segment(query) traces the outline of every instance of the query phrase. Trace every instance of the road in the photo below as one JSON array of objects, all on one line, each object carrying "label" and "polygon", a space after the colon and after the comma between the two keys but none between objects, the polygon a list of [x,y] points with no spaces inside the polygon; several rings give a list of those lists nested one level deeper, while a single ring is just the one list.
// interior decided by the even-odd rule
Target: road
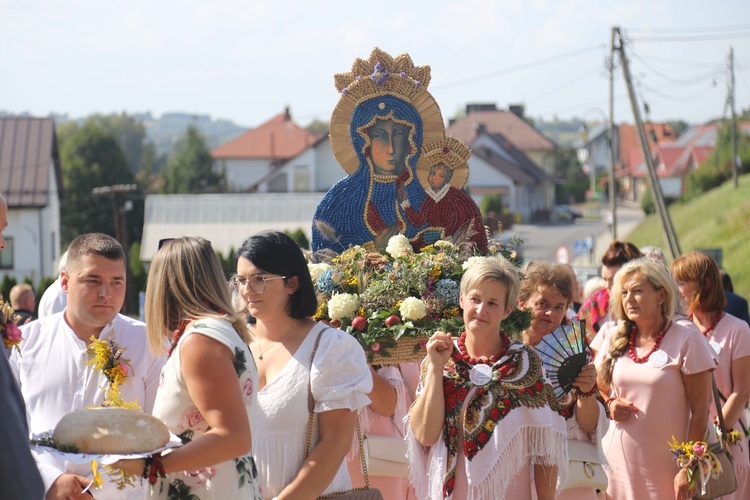
[{"label": "road", "polygon": [[[598,267],[603,252],[611,240],[611,236],[605,222],[601,220],[591,219],[578,219],[575,223],[541,224],[516,224],[506,232],[516,235],[524,241],[524,257],[526,261],[533,260],[552,262],[557,262],[556,254],[559,247],[565,247],[568,251],[571,263],[576,267]],[[642,211],[638,209],[624,208],[618,208],[618,235],[622,240],[638,224],[643,217]],[[588,237],[592,238],[595,243],[593,252],[589,255],[577,256],[574,251],[575,240],[583,240]]]}]

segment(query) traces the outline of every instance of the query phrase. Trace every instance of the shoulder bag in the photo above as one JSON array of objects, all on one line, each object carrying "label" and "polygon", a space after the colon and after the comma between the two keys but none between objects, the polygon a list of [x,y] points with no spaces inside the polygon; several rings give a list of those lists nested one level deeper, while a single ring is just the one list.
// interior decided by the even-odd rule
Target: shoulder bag
[{"label": "shoulder bag", "polygon": [[568,477],[563,489],[584,488],[590,488],[605,491],[608,485],[608,480],[602,464],[596,444],[570,439],[566,440],[568,446],[569,464]]},{"label": "shoulder bag", "polygon": [[737,480],[732,457],[730,452],[725,446],[724,438],[727,434],[718,392],[715,380],[712,373],[713,395],[719,422],[719,430],[721,434],[719,441],[709,445],[709,450],[715,454],[721,465],[722,471],[716,478],[710,476],[705,486],[699,489],[698,494],[692,498],[701,500],[712,499],[733,493],[737,488]]},{"label": "shoulder bag", "polygon": [[[364,453],[360,453],[365,483],[365,487],[353,488],[345,491],[323,495],[320,499],[332,498],[346,500],[383,500],[383,496],[379,490],[369,487],[369,478],[367,468],[364,457]],[[306,438],[305,451],[303,461],[307,459],[310,452],[314,423],[314,399],[312,395],[311,378],[312,364],[319,345],[322,334],[325,330],[322,330],[318,335],[311,354],[310,375],[308,379],[308,409],[309,415],[306,434]],[[363,448],[362,441],[362,436],[359,423],[359,419],[357,419],[356,426],[357,435],[360,443],[360,447]]]}]

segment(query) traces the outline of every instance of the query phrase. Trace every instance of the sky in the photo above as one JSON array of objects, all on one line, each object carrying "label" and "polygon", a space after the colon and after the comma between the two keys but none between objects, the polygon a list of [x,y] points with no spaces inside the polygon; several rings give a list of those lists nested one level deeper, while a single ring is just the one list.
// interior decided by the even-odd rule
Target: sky
[{"label": "sky", "polygon": [[[407,51],[416,65],[429,65],[432,69],[431,91],[447,120],[470,103],[525,104],[526,115],[547,121],[577,117],[600,122],[608,110],[609,80],[606,64],[613,25],[623,30],[640,101],[646,101],[652,121],[681,119],[693,124],[722,117],[728,92],[727,60],[731,45],[735,52],[736,110],[750,108],[750,0],[457,0],[381,0],[375,4],[359,1],[281,0],[0,0],[0,111],[46,116],[53,113],[79,118],[93,113],[186,112],[230,120],[243,127],[256,127],[289,106],[294,120],[304,126],[315,119],[328,121],[338,99],[332,75],[349,71],[356,57],[366,59],[375,45],[394,56]],[[615,122],[634,122],[621,70],[615,72]]]}]

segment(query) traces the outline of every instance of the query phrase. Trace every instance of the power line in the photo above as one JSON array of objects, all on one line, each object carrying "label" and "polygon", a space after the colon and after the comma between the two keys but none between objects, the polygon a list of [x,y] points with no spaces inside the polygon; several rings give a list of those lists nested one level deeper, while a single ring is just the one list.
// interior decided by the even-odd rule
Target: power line
[{"label": "power line", "polygon": [[[679,102],[689,101],[694,100],[705,97],[706,89],[702,89],[695,93],[685,96],[673,96],[665,93],[652,87],[645,83],[640,78],[634,77],[633,78],[639,85],[641,87],[656,95],[668,100]],[[709,85],[709,89],[713,88],[713,85]],[[644,98],[641,96],[642,100]]]},{"label": "power line", "polygon": [[[644,56],[650,60],[663,62],[669,64],[689,66],[695,67],[714,68],[717,66],[717,63],[700,62],[679,60],[668,58],[661,57],[657,56],[646,55]],[[633,50],[632,46],[628,46],[629,50]]]},{"label": "power line", "polygon": [[596,70],[600,68],[598,64],[597,66],[587,70],[583,73],[557,86],[542,94],[537,96],[530,99],[525,99],[525,102],[529,103],[538,101],[551,95],[592,75],[596,73]]},{"label": "power line", "polygon": [[667,34],[674,33],[692,33],[705,32],[728,31],[733,31],[750,29],[750,24],[742,24],[744,25],[721,26],[716,27],[690,28],[669,29],[665,28],[626,28],[626,32],[657,33],[663,33]]},{"label": "power line", "polygon": [[658,37],[660,36],[629,37],[629,40],[640,42],[693,42],[719,40],[742,38],[750,37],[750,31],[745,32],[723,34],[707,35],[683,36],[672,36]]},{"label": "power line", "polygon": [[638,60],[645,66],[661,78],[671,83],[679,85],[685,85],[689,86],[704,82],[708,78],[713,78],[718,75],[723,73],[722,69],[718,63],[717,64],[714,70],[707,73],[703,73],[699,75],[691,77],[687,79],[679,79],[668,76],[655,68],[639,55],[631,49],[631,55]]},{"label": "power line", "polygon": [[555,62],[605,48],[606,44],[598,44],[592,46],[534,61],[484,74],[450,82],[440,85],[435,86],[430,90],[439,90],[468,83],[498,76]]}]

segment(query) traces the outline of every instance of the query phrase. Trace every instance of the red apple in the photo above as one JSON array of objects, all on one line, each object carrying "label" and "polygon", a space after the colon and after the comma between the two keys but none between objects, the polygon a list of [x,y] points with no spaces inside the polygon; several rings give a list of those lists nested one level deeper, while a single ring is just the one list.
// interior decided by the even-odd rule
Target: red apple
[{"label": "red apple", "polygon": [[367,328],[368,323],[366,318],[361,316],[356,316],[352,321],[351,326],[356,330],[360,332],[364,332]]},{"label": "red apple", "polygon": [[391,327],[392,326],[401,323],[401,318],[395,315],[392,315],[387,318],[386,318],[384,322],[387,327]]}]

